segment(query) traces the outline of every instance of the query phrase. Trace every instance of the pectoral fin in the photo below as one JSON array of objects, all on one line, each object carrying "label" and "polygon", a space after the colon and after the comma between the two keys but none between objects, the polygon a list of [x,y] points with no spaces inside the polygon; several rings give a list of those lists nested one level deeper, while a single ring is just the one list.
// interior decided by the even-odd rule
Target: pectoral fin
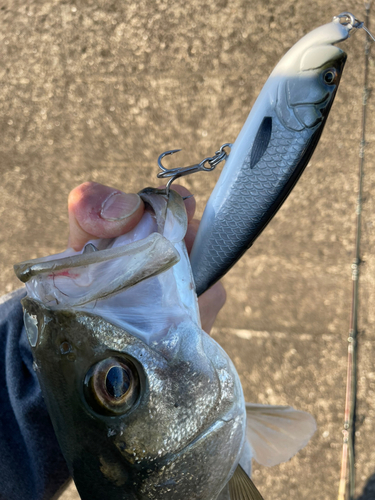
[{"label": "pectoral fin", "polygon": [[253,450],[253,457],[259,464],[267,466],[272,466],[288,460],[306,445],[316,430],[316,424],[315,420],[309,413],[297,410],[289,406],[276,406],[246,403],[247,419],[247,423],[246,436]]},{"label": "pectoral fin", "polygon": [[262,496],[252,481],[241,466],[238,465],[232,477],[229,482],[230,500],[264,500]]}]

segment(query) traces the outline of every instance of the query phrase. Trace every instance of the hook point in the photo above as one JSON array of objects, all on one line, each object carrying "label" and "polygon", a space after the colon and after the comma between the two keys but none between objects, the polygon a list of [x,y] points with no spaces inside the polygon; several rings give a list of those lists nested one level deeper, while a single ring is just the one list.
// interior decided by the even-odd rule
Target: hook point
[{"label": "hook point", "polygon": [[170,155],[171,155],[180,151],[182,150],[180,149],[176,149],[174,150],[170,150],[166,151],[159,156],[158,159],[158,165],[160,169],[164,172],[168,171],[167,170],[166,167],[163,166],[161,162],[161,161],[165,156]]}]

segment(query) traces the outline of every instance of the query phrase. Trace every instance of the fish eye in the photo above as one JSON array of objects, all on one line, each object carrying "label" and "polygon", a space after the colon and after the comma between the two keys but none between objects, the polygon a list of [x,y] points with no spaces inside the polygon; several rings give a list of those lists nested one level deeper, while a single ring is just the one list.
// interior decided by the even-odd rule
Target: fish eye
[{"label": "fish eye", "polygon": [[84,382],[84,394],[87,402],[95,412],[105,415],[117,415],[125,413],[135,404],[139,396],[139,378],[137,370],[135,366],[129,359],[124,358],[111,357],[100,361],[90,368],[85,377]]},{"label": "fish eye", "polygon": [[324,82],[328,85],[332,85],[336,83],[337,79],[337,72],[335,68],[331,68],[327,70],[326,70],[323,75]]},{"label": "fish eye", "polygon": [[107,393],[111,396],[116,399],[120,398],[125,395],[128,391],[130,387],[131,383],[131,377],[128,372],[124,367],[120,366],[112,366],[109,370],[106,375],[106,381],[105,379]]}]

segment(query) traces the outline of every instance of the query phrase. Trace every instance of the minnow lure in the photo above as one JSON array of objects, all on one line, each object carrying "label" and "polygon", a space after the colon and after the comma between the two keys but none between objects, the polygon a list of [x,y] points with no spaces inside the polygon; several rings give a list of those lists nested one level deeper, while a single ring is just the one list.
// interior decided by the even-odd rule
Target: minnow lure
[{"label": "minnow lure", "polygon": [[[207,203],[191,253],[191,263],[198,296],[222,277],[237,261],[253,243],[284,202],[306,167],[318,143],[335,97],[347,57],[344,51],[334,45],[347,39],[354,30],[361,28],[368,30],[351,13],[343,13],[333,18],[331,22],[312,31],[297,42],[278,63],[265,84],[232,148],[220,177]],[[212,164],[208,161],[204,166],[206,171]]]}]

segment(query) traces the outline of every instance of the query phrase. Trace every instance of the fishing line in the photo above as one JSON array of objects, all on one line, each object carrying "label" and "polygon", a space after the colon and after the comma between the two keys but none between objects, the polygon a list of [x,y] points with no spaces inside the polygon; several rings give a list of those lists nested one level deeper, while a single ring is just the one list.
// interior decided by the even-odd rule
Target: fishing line
[{"label": "fishing line", "polygon": [[[358,331],[358,299],[359,271],[361,262],[360,253],[361,223],[365,146],[366,146],[365,137],[366,125],[367,103],[369,91],[368,86],[369,61],[370,45],[370,36],[366,28],[365,53],[365,62],[363,96],[362,107],[362,133],[360,145],[359,160],[358,187],[358,194],[356,210],[356,227],[355,254],[352,266],[352,296],[350,322],[348,342],[347,375],[344,420],[342,456],[338,500],[354,500],[355,488],[355,426],[357,391],[357,355],[358,345],[357,341]],[[365,23],[368,28],[369,22],[371,2],[365,2]]]}]

